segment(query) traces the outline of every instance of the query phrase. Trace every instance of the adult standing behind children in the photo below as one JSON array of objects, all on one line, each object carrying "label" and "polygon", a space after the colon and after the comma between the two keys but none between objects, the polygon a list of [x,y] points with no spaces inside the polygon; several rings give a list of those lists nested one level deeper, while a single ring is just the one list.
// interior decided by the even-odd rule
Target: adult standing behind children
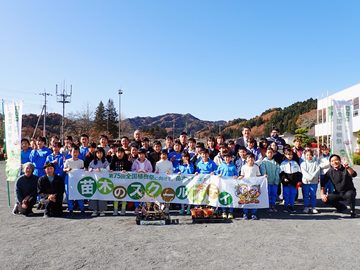
[{"label": "adult standing behind children", "polygon": [[271,136],[266,139],[270,142],[269,143],[270,145],[273,141],[274,142],[276,143],[278,147],[278,151],[281,153],[283,153],[284,147],[286,143],[284,139],[279,136],[280,130],[276,128],[273,128],[271,131],[270,135]]},{"label": "adult standing behind children", "polygon": [[[350,214],[352,218],[356,218],[355,205],[356,190],[353,181],[353,177],[357,177],[357,174],[347,163],[341,164],[341,160],[340,155],[334,154],[329,157],[331,167],[326,173],[324,178],[321,182],[321,190],[320,192],[322,201],[327,204],[329,204],[336,208],[338,212],[342,212],[347,209],[346,205],[345,205],[339,201],[346,201],[350,206]],[[325,185],[327,181],[331,181],[333,183],[335,190],[333,193],[325,194]]]},{"label": "adult standing behind children", "polygon": [[142,146],[142,136],[143,138],[141,131],[139,130],[135,130],[134,133],[134,138],[132,142],[131,141],[131,145],[134,145],[134,143],[139,150]]},{"label": "adult standing behind children", "polygon": [[251,135],[251,128],[249,127],[243,127],[242,130],[242,135],[244,135],[236,140],[235,152],[238,153],[238,149],[240,146],[247,147],[247,141],[250,139]]}]

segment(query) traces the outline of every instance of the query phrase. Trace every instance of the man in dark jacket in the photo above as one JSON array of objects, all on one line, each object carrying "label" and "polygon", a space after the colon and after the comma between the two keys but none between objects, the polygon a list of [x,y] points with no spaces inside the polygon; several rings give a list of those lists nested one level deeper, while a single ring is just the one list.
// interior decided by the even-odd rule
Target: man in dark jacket
[{"label": "man in dark jacket", "polygon": [[37,187],[38,177],[33,174],[34,166],[31,162],[26,162],[28,163],[23,164],[23,170],[24,174],[19,177],[16,183],[16,203],[12,214],[23,214],[29,216],[33,214],[32,209],[36,202],[37,194]]},{"label": "man in dark jacket", "polygon": [[[353,177],[357,177],[357,174],[347,163],[341,164],[341,159],[339,155],[332,154],[329,159],[331,167],[327,172],[321,182],[321,193],[320,191],[322,201],[326,203],[331,205],[336,208],[338,212],[342,212],[347,209],[346,205],[345,205],[339,201],[346,201],[350,206],[350,211],[351,217],[356,218],[355,208],[355,204],[356,190],[353,183]],[[325,185],[329,179],[335,188],[335,193],[325,194],[324,189]]]},{"label": "man in dark jacket", "polygon": [[42,198],[41,202],[45,205],[44,218],[48,217],[53,216],[57,217],[62,216],[62,208],[63,194],[65,190],[64,186],[64,182],[63,178],[59,176],[54,174],[54,165],[51,163],[45,163],[44,168],[46,175],[39,178],[38,183],[38,192]]},{"label": "man in dark jacket", "polygon": [[272,142],[274,142],[276,143],[278,147],[278,151],[281,153],[283,153],[285,144],[286,144],[285,140],[279,136],[279,129],[275,128],[274,128],[271,130],[270,137],[267,138],[269,146]]}]

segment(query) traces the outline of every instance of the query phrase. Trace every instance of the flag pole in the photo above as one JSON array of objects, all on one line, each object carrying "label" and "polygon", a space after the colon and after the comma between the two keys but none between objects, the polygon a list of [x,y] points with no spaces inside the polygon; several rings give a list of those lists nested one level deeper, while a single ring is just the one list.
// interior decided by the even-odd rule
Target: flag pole
[{"label": "flag pole", "polygon": [[[6,149],[6,140],[5,135],[6,137],[5,133],[6,135],[5,128],[6,130],[5,124],[5,120],[4,103],[4,99],[2,99],[2,112],[4,120],[3,119],[4,123],[4,149]],[[11,205],[10,190],[10,184],[8,180],[6,179],[7,184],[7,188],[8,202],[8,206],[10,209]]]}]

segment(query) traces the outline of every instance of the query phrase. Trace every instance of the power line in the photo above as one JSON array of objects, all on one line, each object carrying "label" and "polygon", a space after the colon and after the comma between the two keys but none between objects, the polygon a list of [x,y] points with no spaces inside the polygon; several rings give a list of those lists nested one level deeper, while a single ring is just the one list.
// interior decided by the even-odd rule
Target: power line
[{"label": "power line", "polygon": [[63,89],[58,92],[58,84],[56,84],[56,91],[57,101],[58,103],[62,103],[63,109],[62,118],[61,133],[60,135],[62,143],[64,142],[64,126],[65,108],[65,104],[70,103],[71,103],[72,87],[72,85],[70,85],[70,93],[67,92],[65,82],[64,80],[63,85]]}]

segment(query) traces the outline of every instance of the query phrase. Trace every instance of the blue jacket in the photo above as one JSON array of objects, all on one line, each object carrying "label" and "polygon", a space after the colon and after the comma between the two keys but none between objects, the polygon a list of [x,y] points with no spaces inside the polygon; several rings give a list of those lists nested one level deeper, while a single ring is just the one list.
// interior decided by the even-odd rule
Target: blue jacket
[{"label": "blue jacket", "polygon": [[26,164],[24,163],[30,162],[30,156],[32,149],[30,148],[29,147],[27,151],[25,151],[21,150],[21,164]]},{"label": "blue jacket", "polygon": [[55,165],[55,170],[54,172],[56,175],[63,176],[64,162],[64,156],[61,154],[56,155],[56,156],[52,153],[52,154],[48,156],[47,155],[46,162],[51,162],[52,164],[56,159],[57,163],[54,163]]},{"label": "blue jacket", "polygon": [[235,163],[237,170],[239,176],[241,171],[242,166],[246,164],[246,160],[244,158],[244,160],[240,157],[238,157],[235,162]]},{"label": "blue jacket", "polygon": [[204,163],[204,162],[202,159],[197,165],[196,173],[197,172],[201,174],[210,174],[212,172],[216,172],[217,168],[217,166],[215,162],[213,160],[209,159],[207,163]]},{"label": "blue jacket", "polygon": [[221,174],[223,176],[238,176],[238,173],[236,167],[232,162],[229,164],[228,164],[224,162],[222,163],[221,163],[217,169],[216,174],[219,175]]},{"label": "blue jacket", "polygon": [[177,166],[174,170],[175,173],[181,172],[179,173],[186,174],[194,174],[195,171],[194,166],[192,162],[189,163],[189,165],[183,164],[181,161],[178,166],[178,168]]},{"label": "blue jacket", "polygon": [[49,156],[52,152],[49,148],[45,147],[41,148],[43,149],[32,150],[29,157],[30,158],[30,162],[32,162],[35,168],[34,170],[34,174],[39,177],[45,175],[45,171],[44,171],[43,167],[46,161],[47,156]]},{"label": "blue jacket", "polygon": [[86,147],[80,146],[79,160],[80,159],[84,161],[85,161],[86,154],[87,154],[89,150],[88,147]]},{"label": "blue jacket", "polygon": [[[182,158],[182,152],[178,153],[174,151],[168,154],[168,160],[172,161],[173,165],[174,168],[178,167],[179,164]],[[173,161],[172,158],[175,157],[175,158]]]}]

